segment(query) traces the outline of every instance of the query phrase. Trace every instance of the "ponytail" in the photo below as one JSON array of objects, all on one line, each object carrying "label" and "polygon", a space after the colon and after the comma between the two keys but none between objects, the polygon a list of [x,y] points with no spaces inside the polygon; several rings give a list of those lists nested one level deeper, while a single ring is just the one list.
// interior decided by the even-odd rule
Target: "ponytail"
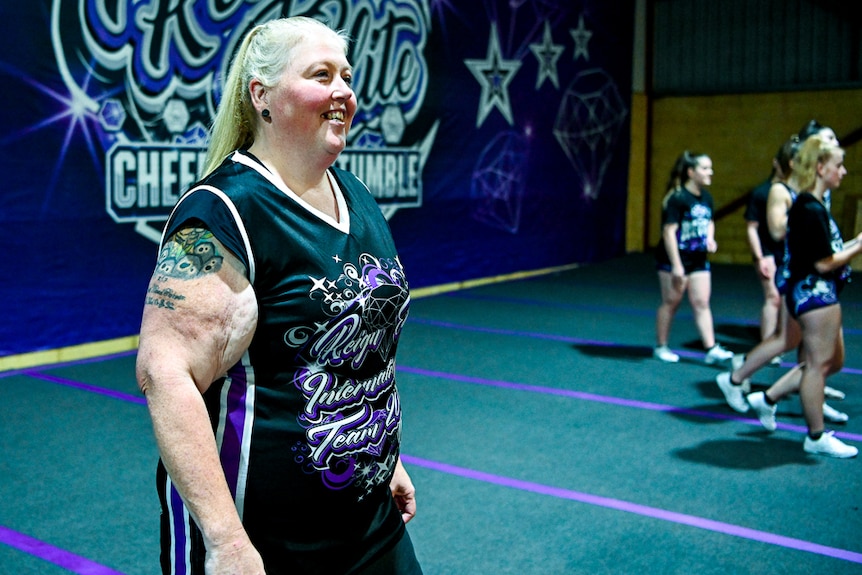
[{"label": "ponytail", "polygon": [[254,139],[252,128],[253,114],[249,101],[248,87],[244,83],[246,57],[250,43],[260,29],[258,25],[244,39],[232,62],[224,86],[224,91],[210,130],[210,139],[204,168],[200,177],[206,176],[217,168],[228,154],[237,149],[250,146]]}]

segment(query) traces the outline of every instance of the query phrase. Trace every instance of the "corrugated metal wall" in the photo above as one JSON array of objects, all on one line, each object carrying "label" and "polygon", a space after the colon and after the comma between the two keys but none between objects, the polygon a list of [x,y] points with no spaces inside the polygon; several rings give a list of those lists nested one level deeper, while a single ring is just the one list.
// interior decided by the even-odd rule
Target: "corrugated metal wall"
[{"label": "corrugated metal wall", "polygon": [[861,7],[859,0],[654,0],[652,93],[656,96],[672,95],[715,94],[850,88],[862,87],[862,19],[857,13]]}]

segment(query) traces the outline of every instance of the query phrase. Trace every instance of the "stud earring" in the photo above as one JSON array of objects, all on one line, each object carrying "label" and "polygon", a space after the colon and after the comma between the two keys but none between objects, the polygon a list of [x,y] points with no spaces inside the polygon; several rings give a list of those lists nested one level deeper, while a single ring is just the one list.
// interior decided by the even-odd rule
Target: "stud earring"
[{"label": "stud earring", "polygon": [[265,118],[269,118],[270,116],[270,111],[267,109],[263,109],[261,113],[262,117]]}]

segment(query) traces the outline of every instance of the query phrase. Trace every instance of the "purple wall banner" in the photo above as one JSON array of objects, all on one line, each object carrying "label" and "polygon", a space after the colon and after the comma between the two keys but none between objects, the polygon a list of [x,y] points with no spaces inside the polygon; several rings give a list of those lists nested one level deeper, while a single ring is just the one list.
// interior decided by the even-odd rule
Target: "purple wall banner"
[{"label": "purple wall banner", "polygon": [[0,357],[128,336],[137,333],[145,289],[157,255],[156,243],[168,212],[201,168],[209,123],[220,98],[221,81],[239,40],[253,25],[279,16],[308,15],[350,33],[354,83],[359,106],[346,149],[336,162],[365,180],[391,225],[411,287],[416,288],[583,262],[599,261],[624,253],[634,17],[634,0],[610,3],[593,0],[192,0],[0,0],[7,26],[0,38],[0,160],[4,175],[0,203],[0,237],[8,265],[0,283]]}]

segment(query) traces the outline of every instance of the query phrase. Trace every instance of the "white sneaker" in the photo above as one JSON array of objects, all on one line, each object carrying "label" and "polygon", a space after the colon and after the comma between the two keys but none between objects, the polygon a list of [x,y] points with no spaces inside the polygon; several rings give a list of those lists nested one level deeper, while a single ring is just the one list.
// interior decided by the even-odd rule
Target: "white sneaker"
[{"label": "white sneaker", "polygon": [[724,348],[719,344],[716,344],[708,350],[705,356],[705,362],[708,364],[712,364],[725,361],[730,360],[734,357],[734,354],[728,350]]},{"label": "white sneaker", "polygon": [[845,397],[845,393],[839,390],[833,388],[829,386],[824,386],[824,394],[826,398],[830,399],[843,400]]},{"label": "white sneaker", "polygon": [[824,419],[830,422],[837,423],[843,423],[849,421],[849,416],[845,413],[839,411],[833,408],[824,402],[823,407],[823,413]]},{"label": "white sneaker", "polygon": [[777,409],[777,405],[771,405],[766,402],[764,392],[755,392],[745,397],[748,403],[754,411],[763,427],[770,431],[774,431],[777,427],[775,416]]},{"label": "white sneaker", "polygon": [[654,349],[653,356],[654,357],[664,362],[673,363],[679,362],[679,356],[671,351],[667,344],[662,346],[658,346]]},{"label": "white sneaker", "polygon": [[846,444],[834,437],[834,431],[823,432],[823,434],[816,442],[806,435],[803,448],[808,453],[825,455],[838,458],[850,458],[855,457],[858,453],[858,448]]},{"label": "white sneaker", "polygon": [[716,376],[716,381],[728,404],[731,408],[740,413],[746,413],[749,409],[749,405],[746,401],[740,385],[733,385],[730,376],[730,372],[723,372]]}]

